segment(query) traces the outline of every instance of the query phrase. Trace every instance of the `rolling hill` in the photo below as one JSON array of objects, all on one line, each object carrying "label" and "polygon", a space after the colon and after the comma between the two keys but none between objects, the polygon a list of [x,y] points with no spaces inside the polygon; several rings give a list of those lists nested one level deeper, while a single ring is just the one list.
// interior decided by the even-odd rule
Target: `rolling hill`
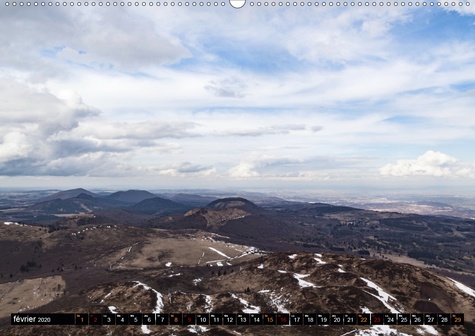
[{"label": "rolling hill", "polygon": [[97,197],[98,195],[85,189],[81,188],[75,188],[77,189],[73,189],[62,191],[60,191],[48,196],[42,198],[37,201],[38,203],[42,202],[51,201],[57,199],[65,200],[68,199],[77,197],[81,194],[84,194],[89,195],[93,197]]},{"label": "rolling hill", "polygon": [[208,204],[206,207],[211,209],[218,210],[222,210],[234,208],[240,209],[249,212],[254,212],[259,210],[258,206],[252,202],[244,198],[240,197],[230,197],[228,198],[224,198],[218,199]]},{"label": "rolling hill", "polygon": [[119,201],[127,203],[132,203],[132,204],[140,202],[144,200],[157,197],[157,195],[156,195],[144,190],[129,190],[127,191],[119,191],[109,195],[105,197],[105,198]]},{"label": "rolling hill", "polygon": [[170,213],[174,213],[186,211],[189,207],[179,203],[159,197],[155,197],[153,198],[149,198],[132,205],[127,208],[130,211],[143,214],[154,215],[158,215]]}]

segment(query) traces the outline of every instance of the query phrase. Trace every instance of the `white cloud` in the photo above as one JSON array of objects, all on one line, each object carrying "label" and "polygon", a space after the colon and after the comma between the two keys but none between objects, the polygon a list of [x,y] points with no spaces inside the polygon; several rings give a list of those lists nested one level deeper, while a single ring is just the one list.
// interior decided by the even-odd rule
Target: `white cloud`
[{"label": "white cloud", "polygon": [[50,136],[56,134],[61,131],[69,131],[77,127],[78,123],[81,119],[97,116],[100,111],[83,103],[80,96],[70,91],[63,91],[61,98],[44,89],[38,89],[32,86],[18,82],[12,79],[4,79],[0,78],[0,100],[6,104],[0,105],[0,131],[2,126],[15,127],[23,129],[33,126],[41,133],[45,136]]},{"label": "white cloud", "polygon": [[[176,62],[191,55],[175,37],[160,29],[155,21],[142,15],[136,15],[133,11],[122,8],[96,8],[76,7],[72,12],[70,8],[55,7],[39,16],[30,11],[20,10],[0,10],[0,29],[3,33],[0,37],[1,45],[9,47],[0,49],[2,68],[10,68],[29,72],[29,78],[39,82],[51,77],[67,79],[73,70],[81,67],[103,71],[114,69],[124,71],[134,71]],[[11,36],[15,36],[15,43],[11,43]]]},{"label": "white cloud", "polygon": [[228,170],[228,173],[231,178],[243,179],[248,178],[255,178],[260,176],[260,174],[256,171],[255,170],[254,164],[247,162],[242,162]]},{"label": "white cloud", "polygon": [[[310,182],[348,180],[361,178],[370,176],[374,173],[366,168],[375,159],[371,157],[354,157],[332,156],[310,156],[303,158],[295,156],[284,156],[280,154],[270,154],[274,151],[273,149],[262,149],[255,150],[248,155],[242,158],[240,163],[227,171],[228,176],[237,179],[247,179],[254,180],[257,178],[262,181],[287,181],[296,182],[303,181]],[[274,150],[281,154],[282,150]]]},{"label": "white cloud", "polygon": [[218,97],[226,97],[243,98],[246,94],[245,92],[246,88],[246,84],[237,78],[227,78],[222,80],[218,81],[213,80],[204,86],[205,89],[210,91],[214,93]]},{"label": "white cloud", "polygon": [[448,4],[446,7],[445,2],[441,2],[441,6],[447,11],[453,11],[459,13],[463,15],[475,15],[475,6],[473,2],[465,1],[466,2],[462,2],[463,6],[452,6],[451,3],[446,3]]},{"label": "white cloud", "polygon": [[158,172],[159,175],[167,175],[175,177],[179,177],[194,178],[215,176],[217,172],[216,168],[212,166],[206,166],[196,165],[189,162],[184,162],[179,164],[173,164],[162,166],[154,170]]},{"label": "white cloud", "polygon": [[364,62],[367,57],[385,59],[390,58],[390,46],[391,40],[387,38],[387,33],[394,24],[410,20],[410,10],[402,7],[396,8],[383,7],[375,11],[371,8],[353,8],[349,11],[327,10],[320,14],[318,18],[314,18],[290,29],[285,44],[290,52],[300,59],[317,62],[321,61],[342,64],[358,59]]},{"label": "white cloud", "polygon": [[473,175],[473,171],[467,167],[463,167],[461,163],[455,158],[441,152],[429,150],[425,153],[414,160],[398,160],[395,165],[390,163],[379,169],[382,176],[425,176],[442,177],[465,176],[467,177]]},{"label": "white cloud", "polygon": [[[81,128],[84,122],[93,122],[99,117],[99,111],[83,102],[81,97],[74,91],[66,89],[56,93],[12,80],[0,80],[0,100],[7,103],[0,106],[0,131],[4,134],[0,143],[0,174],[9,176],[78,175],[85,176],[89,175],[122,174],[121,169],[130,172],[130,167],[121,163],[122,159],[127,163],[127,153],[135,146],[128,144],[127,148],[119,144],[114,144],[103,142],[96,138],[90,137],[91,133],[76,135],[76,131]],[[102,125],[96,121],[93,128],[100,130]],[[120,152],[125,153],[119,157]]]},{"label": "white cloud", "polygon": [[169,120],[166,121],[158,119],[159,120],[153,120],[134,122],[112,122],[104,121],[100,123],[93,121],[80,125],[75,131],[78,135],[84,135],[93,136],[97,139],[151,139],[174,138],[192,137],[199,136],[199,135],[191,131],[198,125],[192,121]]},{"label": "white cloud", "polygon": [[65,157],[58,157],[50,161],[43,162],[34,173],[38,175],[69,176],[115,176],[119,175],[126,176],[131,173],[132,167],[125,162],[125,164],[117,155],[100,152],[95,153],[86,153],[78,155]]},{"label": "white cloud", "polygon": [[24,134],[17,132],[9,132],[3,136],[3,140],[0,144],[0,163],[6,162],[10,160],[26,157],[32,151],[32,146],[28,143],[27,138]]},{"label": "white cloud", "polygon": [[286,124],[267,126],[262,125],[261,127],[256,128],[255,124],[249,124],[249,126],[245,126],[240,124],[230,124],[223,127],[216,128],[211,132],[220,136],[247,136],[256,137],[266,135],[283,135],[288,134],[292,132],[298,131],[302,131],[306,129],[305,125],[292,125]]}]

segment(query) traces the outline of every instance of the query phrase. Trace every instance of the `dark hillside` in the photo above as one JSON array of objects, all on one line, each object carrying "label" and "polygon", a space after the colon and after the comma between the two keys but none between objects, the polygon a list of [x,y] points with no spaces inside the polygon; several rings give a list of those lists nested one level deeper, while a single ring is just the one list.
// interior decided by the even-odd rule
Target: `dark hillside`
[{"label": "dark hillside", "polygon": [[63,200],[76,197],[80,195],[81,194],[86,194],[95,197],[99,196],[98,195],[85,189],[81,188],[77,188],[75,189],[67,190],[58,192],[48,196],[42,198],[37,201],[41,202],[50,201],[52,200],[59,199]]},{"label": "dark hillside", "polygon": [[231,208],[236,208],[244,210],[252,213],[257,211],[260,209],[257,205],[250,201],[244,198],[238,197],[232,197],[228,198],[224,198],[216,200],[208,204],[206,207],[211,209],[218,210],[223,210]]},{"label": "dark hillside", "polygon": [[129,190],[127,191],[119,191],[105,197],[106,198],[132,204],[140,202],[146,199],[148,199],[157,197],[156,195],[144,190]]},{"label": "dark hillside", "polygon": [[149,198],[128,207],[127,209],[130,211],[143,214],[152,215],[161,215],[169,213],[177,213],[186,211],[190,209],[190,208],[182,204],[169,200],[158,197]]}]

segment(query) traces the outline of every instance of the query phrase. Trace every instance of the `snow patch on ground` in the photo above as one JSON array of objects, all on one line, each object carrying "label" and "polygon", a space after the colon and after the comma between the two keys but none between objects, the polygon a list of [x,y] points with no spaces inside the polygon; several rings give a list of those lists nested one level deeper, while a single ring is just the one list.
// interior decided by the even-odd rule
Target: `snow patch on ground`
[{"label": "snow patch on ground", "polygon": [[208,248],[215,252],[229,259],[232,258],[228,256],[222,252],[212,247],[210,247]]},{"label": "snow patch on ground", "polygon": [[288,301],[288,300],[284,298],[284,294],[277,295],[276,293],[270,290],[259,290],[261,291],[257,292],[265,295],[269,297],[269,300],[271,304],[275,307],[276,307],[276,312],[285,313],[291,313],[285,308],[284,304],[289,302]]},{"label": "snow patch on ground", "polygon": [[117,311],[117,307],[113,306],[109,306],[108,308],[111,312],[112,313],[116,314],[118,313]]},{"label": "snow patch on ground", "polygon": [[[232,258],[228,258],[231,260],[238,259],[246,256],[252,254],[260,253],[260,250],[254,247],[249,247],[247,251],[242,252],[242,254]],[[238,251],[240,250],[235,249]]]},{"label": "snow patch on ground", "polygon": [[234,294],[231,294],[231,296],[235,299],[237,299],[247,308],[243,309],[243,313],[250,313],[248,314],[255,313],[260,313],[260,308],[256,306],[250,305],[249,302],[244,299],[238,297]]},{"label": "snow patch on ground", "polygon": [[380,287],[373,282],[364,278],[360,278],[366,282],[368,287],[374,288],[378,293],[378,295],[375,295],[367,291],[363,290],[364,291],[369,294],[373,296],[382,302],[386,308],[388,308],[391,312],[392,313],[400,313],[400,312],[388,304],[389,298],[396,301],[396,298],[392,296],[387,293]]},{"label": "snow patch on ground", "polygon": [[218,242],[216,240],[211,237],[205,236],[207,237],[203,237],[202,240],[203,241],[204,241],[208,240],[214,242]]},{"label": "snow patch on ground", "polygon": [[397,313],[396,314],[400,313],[400,312],[387,303],[382,297],[375,295],[367,291],[363,290],[363,291],[372,296],[373,296],[382,302],[384,306],[390,310],[392,314],[393,313]]},{"label": "snow patch on ground", "polygon": [[178,273],[176,274],[172,274],[167,277],[173,277],[182,275],[180,274],[182,273]]},{"label": "snow patch on ground", "polygon": [[205,295],[205,310],[208,314],[209,313],[211,312],[213,307],[212,300],[211,296],[209,295]]},{"label": "snow patch on ground", "polygon": [[261,264],[256,268],[261,269],[265,268],[264,267],[264,266],[265,265]]},{"label": "snow patch on ground", "polygon": [[4,222],[4,225],[12,225],[25,226],[16,222]]},{"label": "snow patch on ground", "polygon": [[425,329],[425,333],[423,334],[428,333],[432,335],[439,335],[438,331],[432,326],[430,325],[421,325],[420,327],[424,329]]},{"label": "snow patch on ground", "polygon": [[475,297],[475,290],[474,290],[467,286],[450,278],[449,278],[458,288],[469,295],[473,297]]},{"label": "snow patch on ground", "polygon": [[220,259],[218,260],[214,260],[206,261],[206,264],[209,264],[210,266],[214,266],[211,264],[215,263],[224,261],[222,260],[224,259]]},{"label": "snow patch on ground", "polygon": [[289,313],[291,312],[287,310],[283,304],[287,302],[283,297],[283,295],[278,296],[274,295],[271,295],[271,303],[277,308],[277,312],[285,313]]},{"label": "snow patch on ground", "polygon": [[196,278],[198,279],[193,279],[192,281],[195,286],[200,282],[202,281],[202,278]]},{"label": "snow patch on ground", "polygon": [[401,332],[396,329],[392,328],[388,325],[376,325],[368,329],[362,330],[357,331],[354,335],[357,336],[371,336],[390,335],[407,336],[411,336],[411,335],[404,333]]},{"label": "snow patch on ground", "polygon": [[142,325],[141,327],[142,333],[146,334],[150,334],[152,332],[148,327],[147,325]]},{"label": "snow patch on ground", "polygon": [[380,287],[373,282],[367,279],[363,278],[360,278],[367,283],[367,286],[373,288],[377,291],[378,291],[378,295],[386,302],[390,301],[389,300],[389,298],[396,301],[396,298],[392,296],[387,293]]},{"label": "snow patch on ground", "polygon": [[222,235],[214,233],[213,233],[214,236],[227,239],[231,239],[229,238],[231,237]]},{"label": "snow patch on ground", "polygon": [[322,264],[322,265],[327,263],[321,259],[317,257],[314,257],[314,260],[317,261],[318,264]]},{"label": "snow patch on ground", "polygon": [[188,329],[189,332],[192,333],[196,334],[205,332],[209,331],[209,328],[203,327],[205,326],[194,325],[193,326],[189,326]]},{"label": "snow patch on ground", "polygon": [[141,282],[135,280],[136,286],[140,286],[144,287],[144,289],[153,291],[156,295],[157,299],[156,304],[156,306],[153,312],[154,313],[158,314],[162,312],[163,307],[164,307],[162,294],[157,291],[149,286]]},{"label": "snow patch on ground", "polygon": [[288,257],[293,260],[294,259],[296,258],[297,254],[291,254],[293,255],[289,255]]},{"label": "snow patch on ground", "polygon": [[315,284],[308,282],[304,280],[301,279],[309,276],[309,274],[305,275],[295,273],[293,276],[293,277],[297,279],[299,284],[302,288],[313,287],[317,287]]},{"label": "snow patch on ground", "polygon": [[282,270],[278,270],[279,273],[287,273],[287,271]]},{"label": "snow patch on ground", "polygon": [[109,297],[111,294],[111,292],[106,295],[104,297],[101,301],[100,303],[103,303],[105,299]]},{"label": "snow patch on ground", "polygon": [[370,310],[366,307],[361,307],[362,314],[363,313],[370,314],[372,313],[371,310]]},{"label": "snow patch on ground", "polygon": [[288,302],[283,296],[285,296],[283,294],[279,295],[277,295],[274,293],[273,292],[270,296],[270,300],[272,305],[276,307],[277,311],[277,312],[284,313],[291,313],[285,308],[284,304]]},{"label": "snow patch on ground", "polygon": [[171,267],[172,263],[170,262],[168,262],[164,265],[167,267]]},{"label": "snow patch on ground", "polygon": [[198,263],[199,265],[201,262],[201,261],[205,254],[205,252],[202,252],[202,255],[199,260]]},{"label": "snow patch on ground", "polygon": [[223,264],[223,263],[219,261],[217,262],[217,266],[221,266],[222,268]]},{"label": "snow patch on ground", "polygon": [[339,268],[338,271],[340,273],[347,273],[341,268]]}]

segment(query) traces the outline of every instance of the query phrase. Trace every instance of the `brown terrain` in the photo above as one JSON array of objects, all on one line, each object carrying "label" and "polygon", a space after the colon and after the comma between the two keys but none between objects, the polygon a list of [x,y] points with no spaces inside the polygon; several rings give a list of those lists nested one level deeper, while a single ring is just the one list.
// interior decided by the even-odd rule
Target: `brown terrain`
[{"label": "brown terrain", "polygon": [[[289,335],[392,335],[475,335],[475,298],[473,268],[473,224],[470,220],[376,212],[321,204],[290,204],[259,207],[241,197],[214,201],[205,207],[155,217],[135,214],[124,209],[102,209],[94,213],[63,215],[54,225],[40,226],[0,221],[0,335],[190,335]],[[10,313],[42,313],[272,313],[276,312],[309,313],[319,312],[332,313],[417,313],[465,313],[465,324],[460,326],[272,326],[10,326]],[[157,212],[142,206],[141,212]],[[93,203],[92,195],[81,197]],[[128,224],[120,223],[124,216]]]},{"label": "brown terrain", "polygon": [[[290,327],[296,335],[340,335],[353,330],[366,329],[370,332],[378,332],[377,328],[346,326],[316,327],[190,326],[9,326],[9,314],[13,312],[84,312],[105,313],[112,312],[186,312],[195,313],[218,312],[360,312],[367,310],[374,312],[465,312],[465,327],[435,327],[438,334],[467,335],[474,332],[475,310],[475,298],[459,289],[452,280],[431,271],[408,264],[329,253],[289,252],[264,253],[255,248],[232,243],[225,236],[194,230],[175,232],[166,230],[107,225],[89,225],[49,233],[35,226],[7,225],[0,223],[0,236],[10,238],[1,244],[11,270],[16,264],[16,272],[10,277],[4,273],[0,287],[0,315],[3,321],[0,331],[2,335],[122,335],[126,334],[185,335],[191,333],[217,335],[287,335]],[[390,326],[396,331],[408,334],[430,334],[434,330],[415,326]],[[19,271],[20,265],[30,265],[28,270]]]}]

